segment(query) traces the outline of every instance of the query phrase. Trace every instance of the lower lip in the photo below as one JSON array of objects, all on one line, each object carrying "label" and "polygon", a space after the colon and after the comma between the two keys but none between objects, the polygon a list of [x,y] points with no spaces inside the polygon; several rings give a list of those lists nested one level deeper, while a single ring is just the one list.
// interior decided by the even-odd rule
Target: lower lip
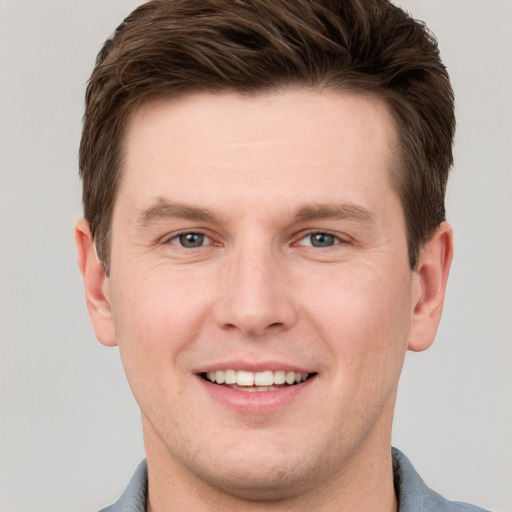
[{"label": "lower lip", "polygon": [[313,385],[317,377],[316,375],[307,380],[298,384],[267,391],[251,392],[235,390],[225,386],[212,383],[199,376],[197,376],[201,384],[213,399],[239,412],[250,413],[269,413],[277,411],[290,404]]}]

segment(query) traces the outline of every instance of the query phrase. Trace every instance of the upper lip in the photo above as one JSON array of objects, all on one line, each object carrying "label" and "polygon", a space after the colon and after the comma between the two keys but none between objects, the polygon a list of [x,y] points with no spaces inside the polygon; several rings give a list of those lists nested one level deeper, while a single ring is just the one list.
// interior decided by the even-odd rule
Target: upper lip
[{"label": "upper lip", "polygon": [[314,373],[314,370],[301,365],[293,364],[288,362],[270,361],[264,361],[253,362],[237,360],[232,360],[213,363],[209,363],[208,365],[202,366],[192,371],[197,374],[205,373],[220,370],[226,370],[230,369],[247,371],[251,372],[276,371],[282,370],[291,372],[292,371],[298,373]]}]

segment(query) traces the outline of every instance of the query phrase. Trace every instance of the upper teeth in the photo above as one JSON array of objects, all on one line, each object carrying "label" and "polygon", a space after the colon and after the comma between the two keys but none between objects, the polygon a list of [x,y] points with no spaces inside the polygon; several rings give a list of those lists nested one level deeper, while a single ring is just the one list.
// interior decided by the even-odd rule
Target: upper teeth
[{"label": "upper teeth", "polygon": [[276,371],[269,370],[260,372],[254,372],[239,370],[227,369],[229,370],[220,370],[207,372],[206,376],[211,382],[215,382],[219,384],[235,384],[239,386],[268,386],[284,384],[292,384],[301,382],[306,380],[309,374],[297,372],[280,370]]}]

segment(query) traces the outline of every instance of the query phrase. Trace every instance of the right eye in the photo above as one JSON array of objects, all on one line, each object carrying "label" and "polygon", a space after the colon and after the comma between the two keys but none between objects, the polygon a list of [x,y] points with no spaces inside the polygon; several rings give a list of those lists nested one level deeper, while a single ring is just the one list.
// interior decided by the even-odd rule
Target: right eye
[{"label": "right eye", "polygon": [[191,249],[198,248],[213,243],[211,239],[203,233],[199,232],[184,232],[186,233],[181,233],[173,237],[168,242],[184,248]]}]

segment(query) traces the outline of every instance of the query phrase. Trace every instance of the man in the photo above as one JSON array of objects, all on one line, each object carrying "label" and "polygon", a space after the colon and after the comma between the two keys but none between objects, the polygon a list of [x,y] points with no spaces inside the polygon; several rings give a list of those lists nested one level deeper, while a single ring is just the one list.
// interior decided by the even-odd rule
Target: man
[{"label": "man", "polygon": [[78,256],[90,315],[100,343],[118,346],[128,379],[141,410],[147,462],[143,462],[120,500],[107,510],[388,511],[479,510],[469,505],[450,503],[426,487],[403,454],[391,448],[391,430],[396,391],[406,350],[423,351],[433,342],[439,321],[452,254],[452,232],[445,220],[444,198],[454,133],[453,93],[435,43],[424,27],[385,0],[276,0],[156,0],[139,7],[126,19],[100,53],[88,87],[80,159],[85,217],[76,226]]}]

